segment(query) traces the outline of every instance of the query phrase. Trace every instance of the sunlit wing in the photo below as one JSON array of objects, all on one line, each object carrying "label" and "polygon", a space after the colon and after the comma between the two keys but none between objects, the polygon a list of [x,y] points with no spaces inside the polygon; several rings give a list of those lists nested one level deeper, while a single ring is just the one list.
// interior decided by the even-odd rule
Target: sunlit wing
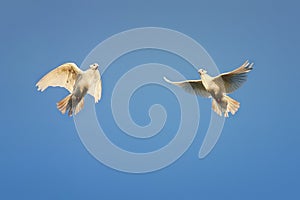
[{"label": "sunlit wing", "polygon": [[92,85],[90,87],[88,91],[88,95],[89,94],[94,97],[95,101],[96,104],[101,98],[102,90],[102,83],[100,74],[98,70],[97,71],[95,74],[94,80]]},{"label": "sunlit wing", "polygon": [[253,68],[253,63],[250,64],[247,60],[242,66],[230,72],[220,74],[220,75],[215,77],[214,80],[218,85],[220,85],[224,84],[224,86],[226,93],[231,93],[238,89],[238,88],[242,86],[242,85],[247,79],[247,73],[251,71]]},{"label": "sunlit wing", "polygon": [[74,63],[66,63],[51,71],[47,74],[41,79],[40,79],[36,85],[37,86],[39,91],[43,91],[50,86],[55,87],[63,87],[67,89],[70,93],[72,93],[75,82],[78,75],[79,74],[83,72],[77,67],[78,66]]},{"label": "sunlit wing", "polygon": [[164,80],[167,82],[180,87],[184,89],[187,92],[194,94],[199,95],[203,97],[209,97],[211,96],[209,92],[207,92],[201,80],[190,80],[178,82],[174,82],[169,80],[165,77],[164,76]]}]

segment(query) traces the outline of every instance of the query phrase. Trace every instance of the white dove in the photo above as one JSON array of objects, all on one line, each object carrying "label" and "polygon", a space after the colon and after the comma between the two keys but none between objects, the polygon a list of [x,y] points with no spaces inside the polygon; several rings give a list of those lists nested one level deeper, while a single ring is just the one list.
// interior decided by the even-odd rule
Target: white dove
[{"label": "white dove", "polygon": [[212,98],[212,108],[217,114],[221,116],[224,114],[225,117],[229,117],[228,113],[231,112],[233,116],[240,107],[240,103],[226,95],[233,92],[241,86],[247,79],[247,73],[253,69],[253,63],[250,64],[247,60],[243,65],[233,71],[221,74],[215,77],[211,77],[205,70],[201,69],[198,71],[202,80],[188,80],[180,82],[175,82],[171,81],[164,77],[164,80],[167,82],[183,88],[185,91],[208,98]]},{"label": "white dove", "polygon": [[75,115],[83,108],[84,104],[84,97],[87,93],[93,96],[96,104],[100,100],[102,91],[102,87],[101,78],[98,68],[99,65],[97,63],[90,65],[90,68],[83,72],[75,63],[66,63],[51,71],[38,81],[36,85],[38,87],[38,91],[43,91],[50,86],[55,87],[57,86],[65,88],[71,93],[63,99],[57,103],[57,107],[64,115],[67,110],[69,116]]}]

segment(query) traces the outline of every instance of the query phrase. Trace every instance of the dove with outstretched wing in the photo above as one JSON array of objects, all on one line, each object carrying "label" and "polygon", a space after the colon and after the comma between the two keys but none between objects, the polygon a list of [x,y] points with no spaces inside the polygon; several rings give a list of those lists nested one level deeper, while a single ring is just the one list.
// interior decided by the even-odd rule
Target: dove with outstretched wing
[{"label": "dove with outstretched wing", "polygon": [[253,63],[250,64],[247,60],[243,65],[236,69],[230,72],[220,74],[219,76],[212,77],[206,73],[208,72],[202,69],[198,71],[202,80],[188,80],[179,82],[175,82],[168,80],[165,76],[164,78],[166,82],[173,84],[182,88],[186,91],[203,97],[212,98],[212,108],[217,114],[221,116],[223,115],[227,118],[230,111],[233,116],[236,113],[240,106],[240,103],[227,95],[228,94],[233,92],[241,86],[247,79],[247,73],[253,69]]},{"label": "dove with outstretched wing", "polygon": [[74,63],[66,63],[51,71],[39,80],[36,85],[39,91],[43,91],[50,86],[55,87],[62,87],[67,89],[71,93],[63,99],[57,103],[57,107],[64,115],[68,110],[68,115],[71,116],[76,114],[83,108],[84,104],[84,97],[87,93],[93,96],[96,104],[100,100],[102,91],[102,87],[101,78],[97,63],[90,65],[89,69],[83,71]]}]

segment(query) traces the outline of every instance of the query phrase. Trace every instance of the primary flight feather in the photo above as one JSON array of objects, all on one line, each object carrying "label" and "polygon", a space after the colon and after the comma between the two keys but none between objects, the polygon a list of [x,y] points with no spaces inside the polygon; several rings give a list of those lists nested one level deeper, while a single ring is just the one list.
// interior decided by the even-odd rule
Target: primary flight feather
[{"label": "primary flight feather", "polygon": [[201,69],[198,71],[202,80],[188,80],[179,82],[175,82],[168,80],[165,76],[164,78],[166,82],[173,84],[182,88],[186,91],[203,97],[212,98],[212,108],[217,114],[221,116],[223,115],[227,118],[230,111],[233,116],[236,113],[240,106],[240,103],[226,95],[233,92],[237,89],[247,80],[247,73],[253,69],[253,63],[250,64],[247,60],[243,65],[236,69],[230,72],[220,74],[220,75],[213,77],[207,74],[205,70]]},{"label": "primary flight feather", "polygon": [[102,87],[101,78],[97,63],[90,65],[90,68],[83,72],[75,63],[65,63],[51,71],[39,80],[36,85],[39,91],[43,91],[50,86],[55,87],[62,87],[67,89],[70,93],[69,95],[57,103],[57,107],[64,115],[68,110],[68,115],[71,116],[78,113],[82,109],[84,105],[84,97],[87,93],[93,96],[96,104],[100,100],[102,91]]}]

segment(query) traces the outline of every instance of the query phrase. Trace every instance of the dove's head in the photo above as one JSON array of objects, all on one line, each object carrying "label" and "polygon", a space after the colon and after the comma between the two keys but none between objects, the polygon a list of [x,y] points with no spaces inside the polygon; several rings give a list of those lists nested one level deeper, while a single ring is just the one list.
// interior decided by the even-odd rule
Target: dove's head
[{"label": "dove's head", "polygon": [[99,66],[97,63],[93,63],[95,64],[90,65],[90,69],[97,70]]},{"label": "dove's head", "polygon": [[207,71],[203,69],[199,69],[198,72],[200,75],[203,75],[207,73]]}]

